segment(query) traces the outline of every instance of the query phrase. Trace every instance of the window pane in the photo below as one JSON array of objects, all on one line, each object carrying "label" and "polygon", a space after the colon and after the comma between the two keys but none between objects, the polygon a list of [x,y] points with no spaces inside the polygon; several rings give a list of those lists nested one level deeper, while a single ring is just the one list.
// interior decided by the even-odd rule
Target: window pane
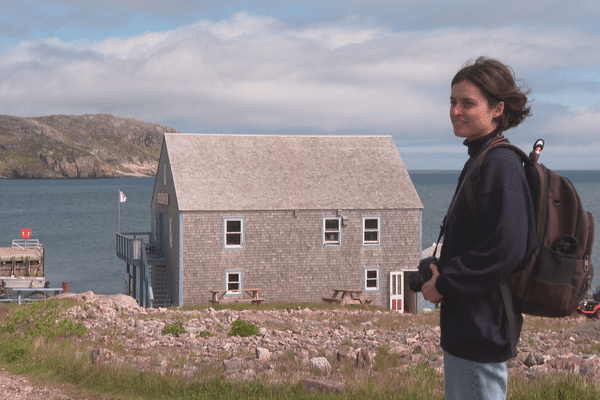
[{"label": "window pane", "polygon": [[234,234],[228,233],[226,236],[226,244],[229,245],[241,245],[241,234]]},{"label": "window pane", "polygon": [[325,234],[326,241],[331,242],[337,242],[339,237],[339,234],[335,232],[331,232]]},{"label": "window pane", "polygon": [[376,231],[372,231],[374,232],[365,232],[364,237],[365,242],[377,242],[378,240],[378,232]]},{"label": "window pane", "polygon": [[328,219],[326,220],[325,221],[325,226],[326,230],[339,230],[339,220],[337,219]]},{"label": "window pane", "polygon": [[368,288],[377,288],[377,280],[375,279],[368,279],[366,282],[367,289]]},{"label": "window pane", "polygon": [[365,219],[365,229],[372,229],[377,230],[378,228],[378,219]]},{"label": "window pane", "polygon": [[231,291],[238,291],[239,289],[239,282],[229,282],[228,285],[228,290]]},{"label": "window pane", "polygon": [[366,275],[367,273],[367,279],[377,279],[377,270],[367,270]]},{"label": "window pane", "polygon": [[241,232],[241,221],[237,220],[228,220],[227,223],[227,232]]}]

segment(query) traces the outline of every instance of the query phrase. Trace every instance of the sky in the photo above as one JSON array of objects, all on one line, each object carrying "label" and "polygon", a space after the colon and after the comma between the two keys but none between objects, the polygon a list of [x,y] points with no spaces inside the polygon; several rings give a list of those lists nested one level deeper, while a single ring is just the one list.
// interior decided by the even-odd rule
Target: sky
[{"label": "sky", "polygon": [[461,139],[454,136],[449,118],[450,83],[455,73],[468,61],[480,56],[494,57],[512,67],[519,82],[529,88],[533,115],[505,135],[528,152],[537,138],[544,138],[547,144],[539,160],[552,169],[600,169],[600,1],[528,0],[489,1],[473,0],[346,0],[328,1],[232,0],[210,1],[172,0],[44,0],[0,0],[0,114],[27,117],[105,113],[166,125],[181,132],[200,133],[326,135],[391,135],[408,170],[461,169],[468,155]]}]

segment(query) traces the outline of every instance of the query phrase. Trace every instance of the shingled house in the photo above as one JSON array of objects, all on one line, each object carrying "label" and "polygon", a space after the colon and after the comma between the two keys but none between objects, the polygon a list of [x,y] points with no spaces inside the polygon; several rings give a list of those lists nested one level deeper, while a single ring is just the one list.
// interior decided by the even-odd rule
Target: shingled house
[{"label": "shingled house", "polygon": [[243,288],[258,287],[267,302],[320,302],[337,287],[363,289],[365,298],[382,307],[415,307],[416,295],[399,303],[396,299],[409,294],[402,283],[403,271],[417,267],[421,249],[421,202],[391,137],[387,136],[290,136],[191,134],[165,134],[152,199],[152,231],[150,237],[153,250],[161,255],[166,265],[169,293],[174,305],[207,305],[213,289],[229,290],[227,295],[238,296]]}]

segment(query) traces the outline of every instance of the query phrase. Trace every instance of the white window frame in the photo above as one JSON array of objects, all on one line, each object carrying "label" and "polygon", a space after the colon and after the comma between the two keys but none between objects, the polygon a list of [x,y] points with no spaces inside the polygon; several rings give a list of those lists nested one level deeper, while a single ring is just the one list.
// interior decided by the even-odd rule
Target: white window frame
[{"label": "white window frame", "polygon": [[[225,285],[226,295],[230,295],[234,296],[243,294],[243,271],[239,270],[230,270],[225,272]],[[231,290],[229,286],[235,284],[239,287],[235,290]],[[232,281],[231,279],[234,275],[238,275],[238,281]]]},{"label": "white window frame", "polygon": [[[381,246],[381,220],[382,220],[381,216],[362,216],[362,246]],[[367,228],[366,223],[367,220],[377,220],[377,229]],[[371,232],[376,232],[377,236],[377,241],[367,240],[365,239],[366,234]]]},{"label": "white window frame", "polygon": [[[342,233],[343,235],[342,226],[342,216],[327,216],[323,217],[322,224],[322,241],[324,247],[338,247],[342,246]],[[327,228],[327,221],[337,220],[338,225],[337,229]],[[337,240],[331,238],[330,234],[337,234]]]},{"label": "white window frame", "polygon": [[[223,217],[223,247],[226,249],[243,249],[245,246],[245,218],[241,217]],[[234,231],[228,231],[228,222],[240,222],[240,232]],[[238,233],[240,236],[240,244],[228,244],[228,235],[237,235]]]},{"label": "white window frame", "polygon": [[[381,271],[380,267],[370,267],[364,269],[364,291],[379,291],[381,284]],[[375,281],[375,286],[369,285],[369,281]],[[368,276],[375,271],[376,277]]]}]

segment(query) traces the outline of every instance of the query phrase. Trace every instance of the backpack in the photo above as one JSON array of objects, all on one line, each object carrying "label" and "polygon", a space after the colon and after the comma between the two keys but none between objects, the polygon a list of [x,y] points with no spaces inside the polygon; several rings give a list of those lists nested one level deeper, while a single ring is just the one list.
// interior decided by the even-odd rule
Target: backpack
[{"label": "backpack", "polygon": [[[595,233],[595,223],[593,215],[583,208],[578,194],[571,181],[537,162],[544,143],[540,138],[534,145],[534,149],[528,157],[519,147],[505,141],[495,141],[476,159],[472,173],[477,173],[485,156],[492,148],[503,147],[510,148],[520,156],[523,162],[526,176],[532,196],[536,223],[537,245],[532,255],[525,260],[521,268],[509,276],[506,283],[501,285],[502,294],[509,319],[509,326],[514,323],[514,313],[512,298],[517,301],[523,313],[536,316],[549,317],[563,317],[572,315],[591,287],[594,271],[591,259]],[[465,193],[471,212],[475,211],[475,202],[471,179],[467,176],[465,180]]]}]

